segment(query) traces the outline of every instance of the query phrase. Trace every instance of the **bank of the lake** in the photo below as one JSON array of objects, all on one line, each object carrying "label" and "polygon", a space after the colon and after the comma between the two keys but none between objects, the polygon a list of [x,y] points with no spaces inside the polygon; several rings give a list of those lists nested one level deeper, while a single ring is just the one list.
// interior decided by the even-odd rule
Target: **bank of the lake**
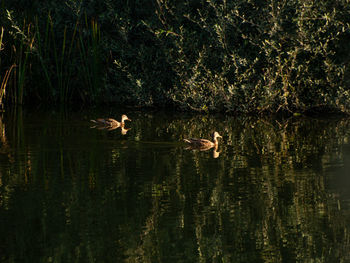
[{"label": "bank of the lake", "polygon": [[342,112],[349,112],[350,99],[349,86],[350,36],[349,5],[347,0],[331,1],[261,1],[177,1],[172,3],[168,1],[98,1],[94,0],[29,2],[0,0],[0,103],[35,105],[39,103],[62,105],[73,104],[88,105],[109,104],[145,107],[173,107],[187,111],[244,113],[279,112],[304,113],[316,108],[327,108]]}]

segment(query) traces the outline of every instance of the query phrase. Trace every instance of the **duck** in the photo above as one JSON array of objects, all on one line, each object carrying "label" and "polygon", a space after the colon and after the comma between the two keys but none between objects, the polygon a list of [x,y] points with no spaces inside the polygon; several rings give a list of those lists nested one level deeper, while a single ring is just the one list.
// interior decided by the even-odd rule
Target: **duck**
[{"label": "duck", "polygon": [[95,120],[92,120],[90,121],[96,124],[101,125],[108,127],[122,127],[126,124],[123,122],[127,120],[130,121],[132,120],[128,118],[127,115],[123,114],[121,117],[121,122],[118,122],[117,120],[110,118],[102,119],[104,118],[99,118]]},{"label": "duck", "polygon": [[217,149],[218,145],[218,142],[217,138],[222,138],[222,136],[216,131],[212,133],[212,141],[205,139],[191,138],[187,139],[183,139],[183,141],[187,143],[190,147],[191,148],[196,148],[202,150],[206,150],[210,149],[214,147]]}]

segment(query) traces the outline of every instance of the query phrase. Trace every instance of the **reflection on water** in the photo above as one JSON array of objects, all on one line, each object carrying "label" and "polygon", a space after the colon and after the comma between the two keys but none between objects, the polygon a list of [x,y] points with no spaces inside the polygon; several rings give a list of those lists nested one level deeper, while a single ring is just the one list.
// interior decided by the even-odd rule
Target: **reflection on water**
[{"label": "reflection on water", "polygon": [[212,157],[214,158],[218,158],[220,154],[219,150],[217,149],[219,148],[217,144],[216,146],[212,147],[200,147],[186,146],[185,148],[186,150],[199,151],[207,151],[211,150],[212,152]]},{"label": "reflection on water", "polygon": [[[294,118],[286,120],[273,120],[201,115],[183,116],[161,113],[126,112],[132,119],[126,132],[121,129],[90,129],[89,120],[98,114],[94,112],[25,112],[17,109],[7,111],[0,120],[0,262],[226,262],[349,262],[350,240],[350,140],[349,120],[329,120]],[[207,151],[188,150],[182,140],[189,137],[208,138],[215,128],[223,137],[217,149],[213,148]],[[114,117],[122,112],[113,112]]]}]

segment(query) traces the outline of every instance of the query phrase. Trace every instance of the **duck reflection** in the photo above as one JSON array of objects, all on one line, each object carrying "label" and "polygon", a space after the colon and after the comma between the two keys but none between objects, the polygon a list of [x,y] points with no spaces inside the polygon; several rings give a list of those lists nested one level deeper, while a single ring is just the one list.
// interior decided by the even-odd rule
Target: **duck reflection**
[{"label": "duck reflection", "polygon": [[126,135],[127,133],[131,128],[126,128],[122,126],[118,127],[114,126],[111,127],[107,126],[96,125],[94,126],[89,127],[91,128],[95,128],[101,130],[105,130],[110,131],[120,128],[121,132],[122,135]]},{"label": "duck reflection", "polygon": [[220,154],[219,150],[218,152],[218,147],[216,147],[218,146],[214,147],[212,154],[213,158],[218,158]]},{"label": "duck reflection", "polygon": [[188,150],[192,150],[197,151],[195,150],[202,151],[207,151],[211,149],[212,149],[212,157],[214,158],[218,158],[220,154],[220,152],[218,150],[218,146],[212,147],[198,147],[188,146],[184,149]]}]

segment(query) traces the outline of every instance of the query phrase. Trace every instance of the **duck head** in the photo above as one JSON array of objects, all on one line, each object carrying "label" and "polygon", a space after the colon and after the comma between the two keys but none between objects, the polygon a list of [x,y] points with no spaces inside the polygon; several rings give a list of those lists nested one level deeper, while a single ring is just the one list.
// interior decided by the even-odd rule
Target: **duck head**
[{"label": "duck head", "polygon": [[122,123],[124,123],[124,121],[127,121],[125,120],[130,121],[132,120],[128,118],[127,115],[123,114],[125,115],[122,115],[121,120]]},{"label": "duck head", "polygon": [[213,141],[216,142],[217,140],[217,138],[222,138],[222,137],[219,133],[215,131],[212,135]]}]

